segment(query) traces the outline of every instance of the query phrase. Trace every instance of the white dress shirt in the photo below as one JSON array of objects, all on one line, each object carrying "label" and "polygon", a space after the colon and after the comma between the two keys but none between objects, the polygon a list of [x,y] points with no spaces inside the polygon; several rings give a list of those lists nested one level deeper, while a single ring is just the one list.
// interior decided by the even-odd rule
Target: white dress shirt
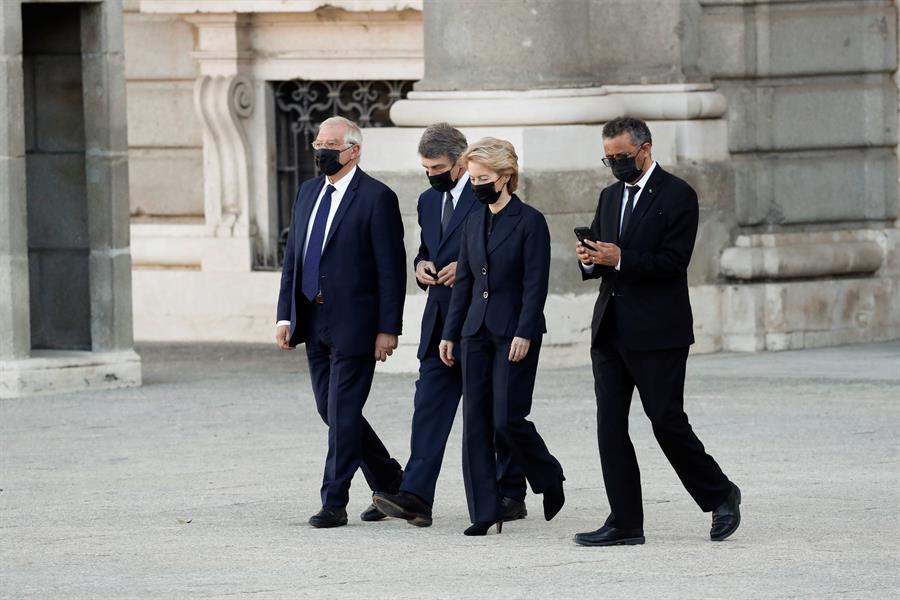
[{"label": "white dress shirt", "polygon": [[[465,186],[469,179],[469,174],[465,170],[458,180],[454,188],[450,191],[453,203],[454,211],[458,203]],[[443,210],[443,193],[442,195],[442,212]]]},{"label": "white dress shirt", "polygon": [[[634,184],[626,184],[623,190],[623,196],[621,202],[619,226],[619,231],[623,221],[628,198],[628,190],[635,185],[640,186],[634,197],[632,203],[632,213],[633,213],[650,177],[658,164],[654,161],[646,173]],[[591,264],[579,263],[586,273],[591,273],[595,265]],[[621,253],[619,260],[615,267],[616,270],[620,270],[621,262]]]},{"label": "white dress shirt", "polygon": [[[334,182],[330,182],[327,178],[317,198],[310,216],[305,239],[302,258],[305,259],[317,212],[327,189],[330,184],[336,189],[331,196],[331,203],[326,223],[325,235],[323,239],[323,249],[327,240],[333,220],[339,207],[345,193],[357,170],[356,165],[350,171],[338,180]],[[290,326],[290,321],[286,320],[276,322],[276,327],[284,325]]]}]

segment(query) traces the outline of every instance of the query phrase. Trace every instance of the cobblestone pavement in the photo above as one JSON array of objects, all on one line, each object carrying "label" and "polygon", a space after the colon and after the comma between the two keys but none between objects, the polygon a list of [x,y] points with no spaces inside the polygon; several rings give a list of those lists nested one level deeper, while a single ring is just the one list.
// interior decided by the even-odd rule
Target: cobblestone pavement
[{"label": "cobblestone pavement", "polygon": [[[313,530],[305,521],[316,509],[327,431],[315,412],[302,352],[286,354],[264,345],[144,345],[145,386],[138,389],[0,401],[0,598],[585,598],[889,598],[900,594],[900,436],[900,343],[766,354],[697,356],[690,359],[685,404],[700,438],[743,492],[743,525],[728,542],[708,542],[709,516],[696,508],[663,457],[637,400],[632,411],[632,432],[643,473],[647,544],[635,547],[583,548],[571,543],[573,533],[598,528],[607,511],[597,450],[590,369],[543,370],[539,375],[532,419],[567,472],[567,505],[552,523],[542,520],[540,497],[528,496],[529,518],[505,526],[503,534],[470,539],[460,534],[467,524],[460,463],[460,421],[453,430],[438,488],[434,526],[420,530],[398,520],[363,524],[356,515],[370,502],[364,480],[358,475],[351,490],[350,525],[336,530]],[[365,413],[400,462],[407,459],[414,377],[378,374]]]}]

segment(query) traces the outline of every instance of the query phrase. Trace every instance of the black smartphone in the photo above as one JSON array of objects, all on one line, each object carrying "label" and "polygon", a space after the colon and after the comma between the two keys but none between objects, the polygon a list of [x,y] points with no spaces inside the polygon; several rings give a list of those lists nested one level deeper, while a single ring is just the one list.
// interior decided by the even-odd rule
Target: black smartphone
[{"label": "black smartphone", "polygon": [[583,243],[585,239],[591,239],[592,233],[590,227],[574,227],[574,233],[577,238],[579,242]]},{"label": "black smartphone", "polygon": [[429,276],[434,279],[437,279],[437,273],[427,268],[425,269],[425,273]]}]

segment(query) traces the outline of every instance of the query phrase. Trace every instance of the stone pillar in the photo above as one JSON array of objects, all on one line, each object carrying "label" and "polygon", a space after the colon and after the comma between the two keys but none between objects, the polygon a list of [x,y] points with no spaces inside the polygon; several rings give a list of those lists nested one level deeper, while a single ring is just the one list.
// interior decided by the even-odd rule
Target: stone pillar
[{"label": "stone pillar", "polygon": [[[140,358],[132,350],[127,152],[121,2],[70,3],[73,8],[40,2],[40,14],[30,14],[28,31],[23,28],[23,11],[30,2],[15,0],[0,3],[0,241],[0,398],[95,388],[109,388],[141,384]],[[72,331],[66,329],[68,313],[86,316],[76,344],[54,343]],[[60,82],[82,96],[62,110],[53,85]],[[34,76],[25,89],[23,61],[23,39],[28,36],[29,73]],[[34,336],[31,328],[52,323],[54,335]],[[66,194],[54,193],[54,180],[44,180],[49,173],[59,177]],[[85,295],[66,293],[76,280]],[[65,29],[65,44],[53,35]],[[66,266],[78,265],[74,277]],[[30,315],[30,306],[39,306],[37,313]],[[30,151],[26,169],[26,138]],[[29,241],[35,246],[29,257]]]},{"label": "stone pillar", "polygon": [[[194,97],[196,110],[203,126],[204,188],[204,212],[208,239],[202,260],[202,269],[209,271],[248,271],[252,270],[257,231],[254,212],[257,181],[247,129],[255,108],[256,86],[245,73],[249,69],[250,47],[246,37],[248,15],[230,13],[191,16],[186,19],[197,28],[196,55],[200,64],[200,75],[195,84]],[[261,191],[269,189],[266,180],[258,187]]]},{"label": "stone pillar", "polygon": [[471,142],[487,134],[508,139],[517,149],[521,171],[520,196],[546,215],[552,238],[551,289],[546,313],[550,321],[545,345],[548,361],[560,364],[582,363],[586,355],[584,331],[597,291],[581,282],[573,262],[573,227],[590,224],[600,189],[613,181],[609,169],[602,166],[602,125],[615,116],[628,115],[648,120],[654,136],[654,156],[668,169],[691,181],[705,200],[704,214],[712,215],[701,228],[702,243],[692,266],[691,279],[699,310],[698,347],[706,351],[720,349],[718,292],[714,287],[719,252],[728,245],[730,228],[728,198],[719,192],[728,185],[725,115],[726,99],[710,82],[696,75],[697,26],[692,19],[700,8],[696,1],[642,0],[529,0],[523,1],[491,0],[452,2],[424,0],[425,76],[411,93],[392,107],[391,118],[401,128],[421,128],[443,120],[461,128]]},{"label": "stone pillar", "polygon": [[898,288],[896,219],[898,212],[897,178],[897,88],[892,76],[897,67],[897,11],[891,0],[873,0],[862,3],[837,3],[820,0],[767,1],[739,4],[729,0],[703,0],[701,66],[729,100],[728,143],[735,170],[734,198],[737,233],[732,246],[721,254],[721,274],[729,282],[723,306],[724,348],[731,350],[783,349],[897,338],[900,334],[900,310],[895,300]]},{"label": "stone pillar", "polygon": [[22,61],[21,8],[17,0],[0,3],[0,362],[28,357],[31,345],[30,339],[29,280],[26,207],[24,110]]}]

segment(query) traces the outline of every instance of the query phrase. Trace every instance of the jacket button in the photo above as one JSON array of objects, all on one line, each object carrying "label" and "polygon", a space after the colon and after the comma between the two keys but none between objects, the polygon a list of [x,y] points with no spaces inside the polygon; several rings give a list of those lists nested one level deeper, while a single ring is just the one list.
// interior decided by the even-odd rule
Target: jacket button
[{"label": "jacket button", "polygon": [[489,295],[488,291],[484,291],[482,295],[484,299],[487,299]]},{"label": "jacket button", "polygon": [[487,273],[487,268],[485,267],[483,267],[481,271],[482,275],[486,275]]}]

